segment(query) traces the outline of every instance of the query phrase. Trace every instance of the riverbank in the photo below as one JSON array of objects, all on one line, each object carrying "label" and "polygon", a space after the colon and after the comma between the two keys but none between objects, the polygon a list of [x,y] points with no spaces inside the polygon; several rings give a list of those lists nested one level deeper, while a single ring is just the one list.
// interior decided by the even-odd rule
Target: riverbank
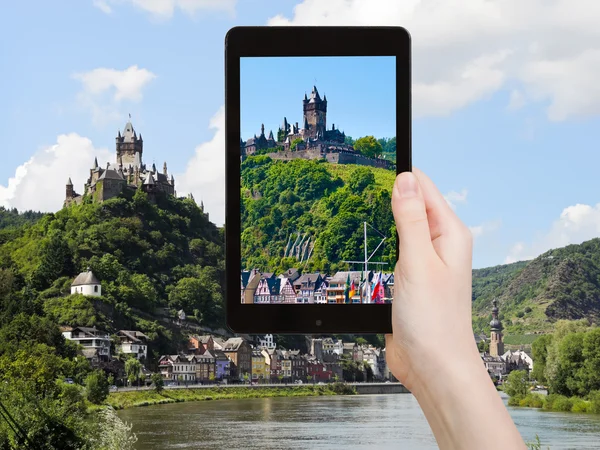
[{"label": "riverbank", "polygon": [[548,411],[565,412],[583,413],[600,414],[600,391],[593,391],[587,399],[579,397],[568,397],[556,394],[543,395],[535,393],[530,393],[525,396],[518,395],[509,398],[508,405],[512,406],[536,408]]},{"label": "riverbank", "polygon": [[356,389],[343,383],[334,383],[325,385],[281,386],[257,387],[223,387],[175,389],[165,389],[159,393],[153,390],[148,390],[117,392],[110,393],[105,403],[116,409],[121,409],[161,404],[195,401],[202,401],[228,399],[267,398],[268,397],[299,397],[331,395],[356,395]]}]

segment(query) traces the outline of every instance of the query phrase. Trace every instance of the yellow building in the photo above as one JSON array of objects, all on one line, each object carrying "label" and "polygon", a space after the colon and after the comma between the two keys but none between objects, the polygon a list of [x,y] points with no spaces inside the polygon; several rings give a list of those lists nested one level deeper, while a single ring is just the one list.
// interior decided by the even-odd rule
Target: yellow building
[{"label": "yellow building", "polygon": [[270,378],[270,366],[267,362],[264,354],[259,350],[253,350],[252,355],[252,381],[261,381],[265,380],[266,383]]}]

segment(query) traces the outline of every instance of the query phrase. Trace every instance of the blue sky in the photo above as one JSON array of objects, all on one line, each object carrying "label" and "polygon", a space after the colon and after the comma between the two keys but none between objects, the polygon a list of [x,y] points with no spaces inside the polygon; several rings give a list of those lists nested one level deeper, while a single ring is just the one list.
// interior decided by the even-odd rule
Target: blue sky
[{"label": "blue sky", "polygon": [[266,135],[272,129],[275,137],[285,115],[289,123],[297,123],[303,128],[303,100],[305,92],[310,98],[312,88],[315,84],[321,97],[327,96],[327,128],[331,129],[332,124],[354,138],[370,135],[378,137],[392,137],[396,135],[395,126],[395,57],[263,57],[242,58],[240,65],[241,99],[241,129],[243,140],[260,133],[260,126],[264,122]]},{"label": "blue sky", "polygon": [[[393,0],[350,0],[343,2],[317,2],[306,0],[129,0],[23,1],[4,8],[0,20],[0,98],[0,134],[3,138],[0,165],[0,204],[21,209],[57,210],[61,207],[66,179],[70,175],[80,192],[95,154],[102,162],[114,156],[114,137],[131,112],[134,127],[144,135],[146,162],[167,160],[179,194],[193,192],[196,199],[202,199],[216,223],[223,219],[223,40],[228,29],[235,25],[298,24],[403,24],[412,32],[414,57],[413,94],[415,116],[413,124],[413,161],[429,175],[475,235],[474,267],[482,267],[535,256],[550,248],[578,242],[600,235],[600,154],[598,150],[600,99],[596,78],[600,64],[600,40],[595,27],[600,15],[588,8],[585,15],[573,12],[568,19],[552,10],[556,5],[522,14],[506,5],[475,0],[461,9],[439,4],[433,16],[425,1],[401,7]],[[353,67],[354,78],[325,65],[316,75],[312,65],[299,65],[282,79],[278,70],[247,79],[249,83],[267,83],[267,94],[278,108],[263,108],[256,91],[248,94],[248,103],[257,109],[256,120],[247,120],[250,134],[258,133],[262,121],[275,132],[284,115],[291,121],[301,121],[301,99],[314,83],[329,99],[329,123],[361,136],[365,118],[349,113],[371,97],[382,112],[391,107],[385,98],[385,73],[377,83],[365,83],[364,76],[372,66],[359,64]],[[387,133],[386,116],[369,115],[371,134]],[[365,97],[353,92],[359,85],[372,91]]]}]

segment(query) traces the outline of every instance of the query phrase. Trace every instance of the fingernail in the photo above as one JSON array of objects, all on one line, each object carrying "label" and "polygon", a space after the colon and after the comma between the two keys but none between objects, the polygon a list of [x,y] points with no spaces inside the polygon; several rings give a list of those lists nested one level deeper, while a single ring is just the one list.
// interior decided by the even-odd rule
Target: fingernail
[{"label": "fingernail", "polygon": [[396,182],[396,187],[401,197],[406,198],[413,197],[417,195],[417,181],[415,175],[411,172],[403,172],[397,177]]}]

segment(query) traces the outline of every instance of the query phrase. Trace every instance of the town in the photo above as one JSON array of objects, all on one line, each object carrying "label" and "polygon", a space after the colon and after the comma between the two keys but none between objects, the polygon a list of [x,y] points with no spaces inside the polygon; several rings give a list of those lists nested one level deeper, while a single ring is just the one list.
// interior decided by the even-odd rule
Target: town
[{"label": "town", "polygon": [[[174,355],[161,355],[155,365],[166,386],[209,384],[305,383],[397,381],[386,366],[385,348],[378,348],[359,338],[354,342],[344,342],[336,338],[306,336],[306,351],[280,348],[272,335],[256,336],[220,336],[208,334],[199,335],[192,330],[187,335],[187,348]],[[63,337],[79,344],[79,353],[89,361],[93,367],[101,368],[115,380],[115,386],[150,385],[153,373],[149,368],[149,353],[148,336],[137,330],[119,330],[113,335],[94,327],[62,327]],[[522,350],[504,352],[502,325],[498,317],[498,309],[495,301],[492,309],[491,334],[489,340],[484,335],[474,335],[475,342],[479,344],[489,343],[489,352],[481,352],[482,361],[492,378],[499,381],[513,370],[533,370],[533,362],[530,355]],[[274,285],[270,280],[285,280],[295,298],[299,295],[308,302],[326,281],[318,274],[300,275],[297,270],[289,270],[283,278],[273,278],[272,274],[253,273],[260,286]],[[71,293],[98,298],[102,295],[102,283],[90,269],[77,275],[71,286]],[[356,280],[357,272],[341,272],[335,283],[338,291],[348,279]],[[182,310],[177,313],[177,324],[185,330],[186,313]],[[393,290],[393,281],[386,286]],[[322,290],[316,296],[322,297]],[[131,365],[130,360],[138,361]]]}]

